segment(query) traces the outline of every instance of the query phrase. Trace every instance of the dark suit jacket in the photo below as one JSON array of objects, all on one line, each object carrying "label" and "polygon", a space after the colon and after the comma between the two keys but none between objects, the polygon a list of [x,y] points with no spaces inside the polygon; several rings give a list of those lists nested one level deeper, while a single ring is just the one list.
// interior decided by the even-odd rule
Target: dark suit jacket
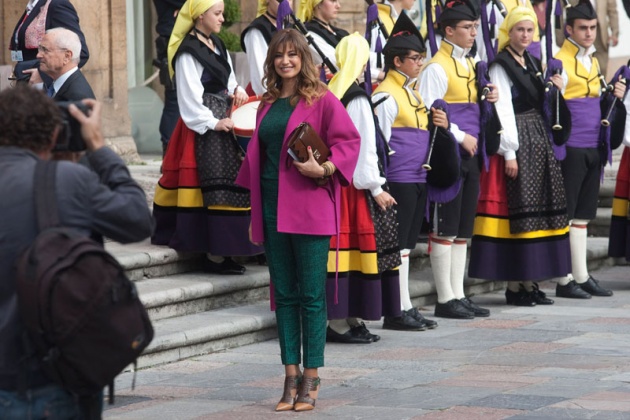
[{"label": "dark suit jacket", "polygon": [[80,70],[77,70],[68,78],[54,96],[54,101],[77,101],[88,98],[95,99],[95,96],[91,87],[86,79]]},{"label": "dark suit jacket", "polygon": [[[75,8],[68,0],[51,0],[46,17],[45,30],[61,27],[66,28],[74,32],[78,35],[81,42],[81,50],[79,67],[81,67],[89,60],[89,53],[84,34],[81,30],[79,23],[79,18]],[[27,50],[24,45],[25,41],[24,39],[26,29],[39,13],[46,0],[40,0],[35,6],[24,22],[20,27],[21,22],[25,19],[26,10],[18,21],[10,39],[10,48],[13,50],[22,50],[24,60],[31,60],[36,58],[37,52],[37,48]],[[15,43],[15,32],[19,29],[17,46]]]}]

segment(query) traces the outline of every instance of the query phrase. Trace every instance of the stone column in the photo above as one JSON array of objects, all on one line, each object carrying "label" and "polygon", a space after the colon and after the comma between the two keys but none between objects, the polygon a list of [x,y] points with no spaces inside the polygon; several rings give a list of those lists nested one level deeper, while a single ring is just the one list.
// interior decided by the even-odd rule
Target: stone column
[{"label": "stone column", "polygon": [[[79,15],[81,27],[85,35],[90,53],[89,60],[82,70],[92,87],[97,99],[103,103],[103,119],[102,128],[109,145],[119,154],[128,161],[138,160],[137,149],[131,134],[131,122],[128,110],[127,63],[126,48],[126,0],[93,0],[85,1],[71,0]],[[0,4],[0,44],[1,48],[0,65],[11,65],[9,41],[15,25],[23,12],[27,2],[26,0],[3,0]]]}]

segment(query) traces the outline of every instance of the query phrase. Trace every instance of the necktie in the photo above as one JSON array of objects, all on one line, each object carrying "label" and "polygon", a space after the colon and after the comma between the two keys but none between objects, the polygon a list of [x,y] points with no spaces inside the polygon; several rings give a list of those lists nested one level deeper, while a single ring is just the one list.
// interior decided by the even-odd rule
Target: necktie
[{"label": "necktie", "polygon": [[47,93],[48,96],[52,98],[55,94],[56,93],[55,91],[54,84],[51,84],[47,89],[46,93]]}]

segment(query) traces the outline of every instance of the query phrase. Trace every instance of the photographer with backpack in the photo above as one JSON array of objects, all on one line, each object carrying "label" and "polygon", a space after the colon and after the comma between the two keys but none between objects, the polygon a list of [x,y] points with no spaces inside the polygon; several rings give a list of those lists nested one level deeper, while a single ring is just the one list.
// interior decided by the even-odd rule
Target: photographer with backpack
[{"label": "photographer with backpack", "polygon": [[[61,379],[50,373],[54,371],[42,361],[38,340],[34,339],[28,317],[32,308],[45,323],[50,314],[44,304],[39,303],[33,308],[24,304],[24,282],[32,280],[35,287],[43,287],[45,274],[55,271],[54,283],[81,278],[73,269],[85,261],[70,262],[67,274],[58,274],[59,268],[43,266],[44,254],[54,255],[60,251],[51,246],[42,250],[42,237],[52,231],[86,243],[84,239],[96,233],[124,243],[139,241],[151,235],[152,221],[143,190],[131,177],[125,164],[111,149],[107,148],[100,128],[101,104],[93,100],[84,100],[85,114],[75,105],[68,106],[69,115],[78,123],[88,151],[87,158],[91,168],[62,160],[54,165],[39,163],[48,160],[64,124],[60,108],[42,92],[25,85],[0,92],[0,230],[0,359],[0,418],[64,418],[101,418],[101,389],[88,387],[77,390],[78,380],[68,380],[67,372],[62,372]],[[119,265],[97,245],[92,252],[103,266],[109,265],[129,291],[110,289],[113,303],[99,301],[98,311],[109,310],[121,300],[128,309],[127,301],[134,299],[136,312],[143,310],[132,285],[124,276]],[[96,275],[87,272],[83,274],[86,290],[74,290],[79,294],[88,290],[88,285],[102,281],[103,285],[112,283],[110,273],[101,272]],[[47,354],[53,363],[67,363],[68,354],[63,354],[66,343],[50,342],[52,351]],[[152,331],[147,317],[144,333],[137,336],[131,347],[144,349],[152,337]],[[85,318],[81,329],[69,332],[81,338],[93,331],[86,331],[85,326],[93,327],[92,314],[82,313],[77,318]],[[41,229],[46,212],[57,215],[55,229]],[[47,187],[41,188],[42,176],[36,176],[36,170],[53,168]],[[93,361],[84,374],[79,368],[72,373],[83,380],[93,371],[100,371]],[[42,197],[52,200],[52,205],[44,207],[35,203]],[[19,258],[27,250],[39,250],[26,260]],[[89,357],[93,349],[89,348],[78,357]],[[57,261],[74,261],[65,255]],[[44,326],[42,337],[48,338],[47,332]],[[92,401],[90,408],[85,406],[84,401]],[[47,297],[57,303],[59,297]],[[144,314],[132,314],[134,320]],[[117,358],[118,354],[111,354],[107,357]],[[108,348],[103,348],[101,352],[107,354]]]}]

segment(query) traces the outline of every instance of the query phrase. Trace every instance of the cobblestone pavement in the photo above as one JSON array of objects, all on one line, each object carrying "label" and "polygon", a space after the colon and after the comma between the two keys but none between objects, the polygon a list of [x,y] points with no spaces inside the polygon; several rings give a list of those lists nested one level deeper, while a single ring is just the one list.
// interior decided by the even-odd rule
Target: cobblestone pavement
[{"label": "cobblestone pavement", "polygon": [[[479,295],[473,300],[492,311],[491,317],[465,321],[439,319],[439,328],[423,332],[400,332],[381,330],[381,322],[370,322],[368,327],[383,338],[379,342],[366,345],[330,344],[326,346],[326,366],[320,370],[322,386],[315,410],[309,413],[274,413],[274,408],[282,393],[283,375],[277,339],[139,371],[135,390],[130,389],[132,373],[123,373],[117,380],[116,405],[105,407],[105,419],[275,419],[279,418],[340,419],[484,419],[630,419],[630,268],[625,266],[603,268],[593,274],[616,292],[613,297],[596,297],[582,301],[557,298],[555,305],[532,307],[507,307],[502,292]],[[542,288],[553,298],[555,284],[545,283]],[[425,307],[422,313],[431,314],[434,307]]]}]

